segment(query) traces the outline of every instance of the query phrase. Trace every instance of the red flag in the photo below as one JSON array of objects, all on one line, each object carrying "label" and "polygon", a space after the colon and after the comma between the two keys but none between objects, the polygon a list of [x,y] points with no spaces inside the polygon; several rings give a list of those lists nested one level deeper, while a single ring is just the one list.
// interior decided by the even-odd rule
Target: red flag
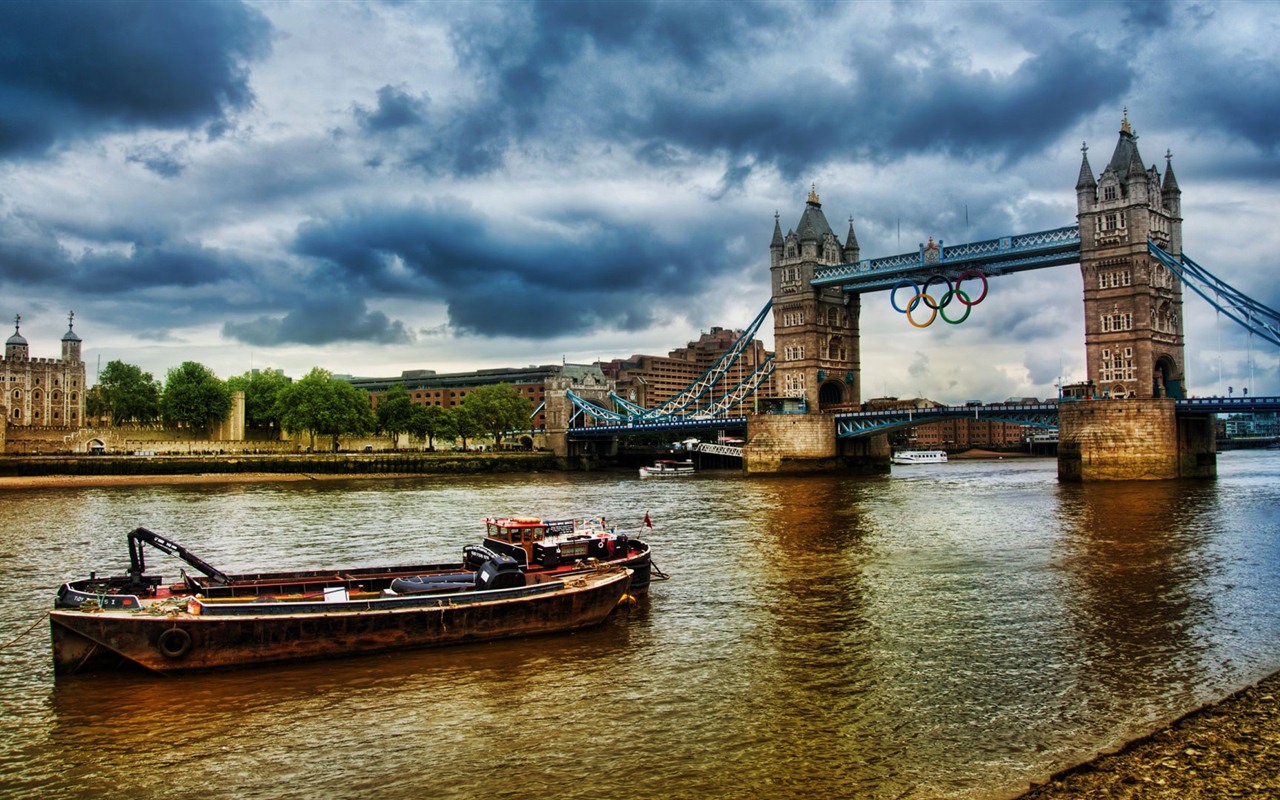
[{"label": "red flag", "polygon": [[647,510],[644,518],[644,522],[645,526],[651,529],[653,528],[653,524],[648,511]]}]

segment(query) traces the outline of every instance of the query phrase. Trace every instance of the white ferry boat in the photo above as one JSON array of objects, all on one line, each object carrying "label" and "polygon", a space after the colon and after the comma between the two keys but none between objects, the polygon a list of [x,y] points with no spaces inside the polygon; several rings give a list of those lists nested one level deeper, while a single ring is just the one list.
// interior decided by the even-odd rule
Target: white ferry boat
[{"label": "white ferry boat", "polygon": [[695,473],[695,468],[692,460],[681,461],[667,460],[657,460],[653,466],[641,467],[639,471],[640,477],[674,477],[691,475]]},{"label": "white ferry boat", "polygon": [[892,464],[919,464],[946,463],[948,459],[945,451],[939,450],[909,450],[893,452],[891,459]]}]

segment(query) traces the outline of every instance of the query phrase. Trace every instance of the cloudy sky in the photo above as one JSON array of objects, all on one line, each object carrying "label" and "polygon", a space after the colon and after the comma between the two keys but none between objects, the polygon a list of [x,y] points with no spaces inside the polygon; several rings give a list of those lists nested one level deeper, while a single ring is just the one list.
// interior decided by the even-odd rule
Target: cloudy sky
[{"label": "cloudy sky", "polygon": [[[768,299],[768,247],[777,211],[784,232],[797,224],[812,184],[833,227],[842,237],[852,216],[864,258],[913,250],[930,236],[953,244],[1075,224],[1075,184],[1085,141],[1095,170],[1109,160],[1126,107],[1145,162],[1163,170],[1168,149],[1183,193],[1185,251],[1210,271],[1273,308],[1280,308],[1280,49],[1275,3],[1141,2],[650,2],[60,2],[0,3],[0,316],[19,315],[33,356],[56,356],[70,308],[91,370],[116,358],[163,376],[184,360],[200,361],[223,378],[270,366],[298,378],[313,366],[360,376],[392,376],[408,368],[451,371],[664,353],[714,326],[743,328]],[[863,398],[885,394],[955,401],[1055,394],[1054,383],[1084,378],[1080,270],[1068,266],[999,278],[964,325],[912,329],[882,293],[863,296]],[[1278,348],[1245,333],[1188,291],[1186,307],[1190,392],[1280,394]]]}]

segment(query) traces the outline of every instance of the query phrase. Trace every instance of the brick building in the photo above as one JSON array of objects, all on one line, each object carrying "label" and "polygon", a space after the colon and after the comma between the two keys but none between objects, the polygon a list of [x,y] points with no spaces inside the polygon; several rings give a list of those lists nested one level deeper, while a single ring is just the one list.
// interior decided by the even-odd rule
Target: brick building
[{"label": "brick building", "polygon": [[405,386],[413,403],[439,406],[449,409],[459,405],[468,392],[480,386],[505,383],[530,400],[537,411],[533,418],[532,428],[544,428],[546,424],[545,407],[545,383],[550,378],[571,374],[576,383],[606,382],[598,366],[563,364],[509,368],[480,369],[475,371],[439,374],[432,370],[405,370],[399,377],[385,378],[359,378],[346,375],[334,376],[370,393],[375,410],[381,394],[397,384]]},{"label": "brick building", "polygon": [[[667,401],[707,373],[742,336],[744,332],[714,327],[700,335],[699,339],[669,352],[667,356],[640,355],[598,363],[603,373],[614,384],[619,395],[644,408],[653,408]],[[759,340],[753,339],[745,348],[735,364],[711,393],[710,403],[752,374],[770,355]],[[769,397],[769,388],[767,384],[756,391],[759,397]]]},{"label": "brick building", "polygon": [[[1028,426],[999,421],[969,418],[948,419],[915,426],[895,433],[892,438],[916,449],[939,449],[951,451],[961,451],[972,448],[1000,450],[1022,449],[1032,431]],[[887,397],[868,400],[862,407],[866,410],[912,409],[936,408],[943,404],[922,398],[902,399]],[[1007,403],[1015,405],[1040,403],[1037,398],[1010,399]]]}]

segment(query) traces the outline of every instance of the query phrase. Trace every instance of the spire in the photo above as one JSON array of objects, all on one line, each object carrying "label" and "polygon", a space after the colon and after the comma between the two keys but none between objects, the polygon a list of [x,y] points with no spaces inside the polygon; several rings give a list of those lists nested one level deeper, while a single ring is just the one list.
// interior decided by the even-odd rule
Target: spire
[{"label": "spire", "polygon": [[815,185],[813,185],[809,194],[805,209],[796,231],[801,241],[822,241],[827,233],[834,235],[822,211]]},{"label": "spire", "polygon": [[1170,150],[1166,150],[1166,170],[1162,190],[1163,194],[1168,195],[1171,193],[1175,195],[1180,195],[1180,189],[1174,174],[1171,162],[1172,155]]},{"label": "spire", "polygon": [[775,210],[775,227],[771,242],[771,248],[782,248],[784,244],[784,241],[781,233],[779,220],[781,215]]},{"label": "spire", "polygon": [[1126,179],[1133,175],[1145,176],[1145,168],[1138,150],[1137,143],[1138,136],[1134,133],[1127,117],[1126,107],[1116,147],[1108,166],[1120,179]]},{"label": "spire", "polygon": [[1092,190],[1096,190],[1097,184],[1087,157],[1088,148],[1087,143],[1082,142],[1082,162],[1076,188],[1077,192],[1088,189]]},{"label": "spire", "polygon": [[852,215],[849,218],[849,228],[843,252],[844,260],[848,263],[857,262],[860,257],[860,248],[855,235]]},{"label": "spire", "polygon": [[20,333],[20,322],[21,318],[20,314],[16,314],[14,319],[15,323],[15,332],[6,342],[7,345],[27,345],[27,341],[25,339]]},{"label": "spire", "polygon": [[62,341],[66,342],[71,341],[81,341],[80,337],[73,331],[74,319],[74,311],[70,311],[68,319],[69,323],[68,331],[62,336]]}]

